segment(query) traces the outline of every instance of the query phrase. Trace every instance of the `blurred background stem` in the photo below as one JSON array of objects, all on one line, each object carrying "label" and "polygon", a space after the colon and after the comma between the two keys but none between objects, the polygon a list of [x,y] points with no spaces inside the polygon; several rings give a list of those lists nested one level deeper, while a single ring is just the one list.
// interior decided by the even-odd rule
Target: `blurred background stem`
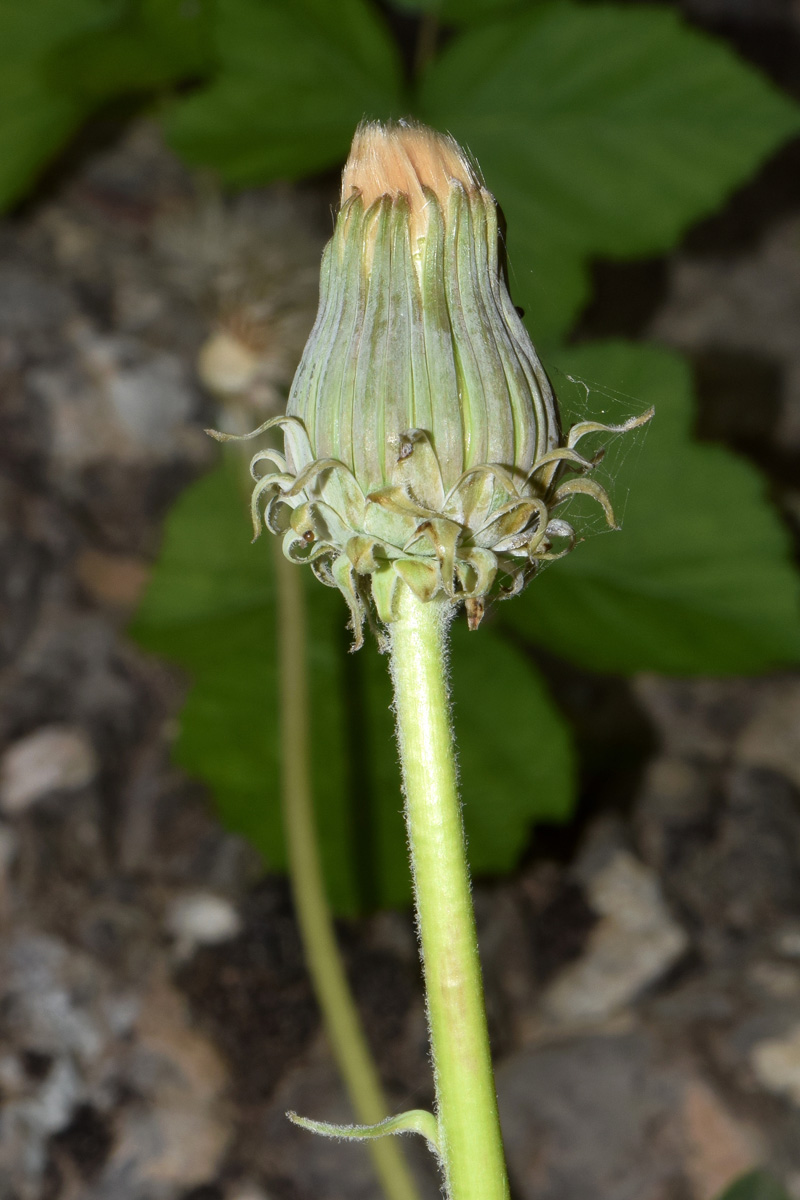
[{"label": "blurred background stem", "polygon": [[435,56],[440,24],[438,16],[435,12],[421,14],[416,43],[414,49],[413,72],[415,78],[420,78]]},{"label": "blurred background stem", "polygon": [[[282,744],[282,801],[293,897],[308,966],[332,1051],[359,1122],[371,1125],[383,1120],[389,1112],[339,953],[320,862],[310,780],[311,745],[306,643],[305,599],[300,569],[285,559],[279,539],[272,539],[277,583],[277,624]],[[388,1200],[420,1200],[397,1138],[387,1138],[368,1144],[375,1168]]]}]

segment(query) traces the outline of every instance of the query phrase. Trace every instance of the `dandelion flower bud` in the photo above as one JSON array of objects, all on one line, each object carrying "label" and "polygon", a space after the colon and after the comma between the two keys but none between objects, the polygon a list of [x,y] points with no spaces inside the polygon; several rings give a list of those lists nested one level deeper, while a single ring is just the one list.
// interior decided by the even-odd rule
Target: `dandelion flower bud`
[{"label": "dandelion flower bud", "polygon": [[586,476],[595,463],[579,455],[575,445],[588,431],[629,429],[649,415],[612,428],[585,421],[563,438],[553,390],[507,290],[496,206],[477,169],[454,140],[417,124],[366,123],[358,129],[343,175],[341,203],[334,234],[323,255],[318,315],[293,383],[284,419],[285,457],[269,449],[254,456],[253,522],[284,534],[284,552],[295,561],[309,561],[322,582],[341,588],[350,606],[358,643],[370,593],[381,621],[393,620],[398,587],[408,586],[424,601],[441,594],[466,606],[471,628],[478,626],[488,596],[519,592],[541,562],[565,553],[574,541],[573,529],[552,511],[574,492],[588,493],[600,503],[611,526],[615,520],[605,491]]}]

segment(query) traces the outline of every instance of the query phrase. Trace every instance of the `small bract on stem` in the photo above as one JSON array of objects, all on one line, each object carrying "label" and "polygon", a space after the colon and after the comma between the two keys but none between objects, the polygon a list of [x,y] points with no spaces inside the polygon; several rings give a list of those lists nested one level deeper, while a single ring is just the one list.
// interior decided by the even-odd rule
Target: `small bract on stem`
[{"label": "small bract on stem", "polygon": [[436,1116],[414,1111],[370,1127],[334,1127],[292,1117],[318,1132],[360,1138],[403,1132],[423,1132],[440,1161],[450,1200],[505,1200],[508,1188],[490,1054],[456,773],[446,674],[447,633],[451,617],[463,605],[471,628],[477,629],[489,600],[515,595],[544,563],[562,556],[576,544],[574,526],[557,510],[570,497],[583,493],[598,502],[610,528],[616,524],[608,494],[590,475],[600,456],[586,457],[578,447],[590,432],[625,432],[650,419],[650,412],[614,427],[583,421],[564,434],[552,388],[507,290],[495,202],[470,159],[452,139],[413,123],[365,124],[358,129],[343,177],[342,201],[333,236],[323,255],[318,315],[291,389],[286,415],[267,422],[250,437],[278,425],[284,434],[284,452],[263,449],[251,460],[253,525],[281,535],[286,558],[310,565],[320,580],[344,593],[357,649],[368,616],[390,656],[418,925],[421,942],[436,1093]]}]

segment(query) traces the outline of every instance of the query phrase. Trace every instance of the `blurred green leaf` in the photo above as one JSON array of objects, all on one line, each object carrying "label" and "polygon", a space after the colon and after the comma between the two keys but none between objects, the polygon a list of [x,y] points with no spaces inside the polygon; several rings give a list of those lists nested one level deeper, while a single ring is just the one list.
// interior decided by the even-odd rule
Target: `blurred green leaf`
[{"label": "blurred green leaf", "polygon": [[689,223],[710,211],[774,149],[800,126],[800,110],[720,43],[683,25],[678,14],[663,8],[549,2],[467,32],[452,42],[427,73],[419,100],[420,115],[433,126],[448,129],[474,152],[508,219],[512,282],[517,302],[526,308],[535,334],[545,341],[566,331],[587,295],[585,263],[590,254],[623,257],[654,253],[670,247]]},{"label": "blurred green leaf", "polygon": [[114,95],[155,90],[180,80],[200,76],[209,70],[213,61],[213,12],[211,0],[137,0],[126,5],[116,22],[69,39],[58,48],[48,63],[48,79],[54,87],[87,101],[98,102]]},{"label": "blurred green leaf", "polygon": [[[251,546],[239,462],[232,457],[184,492],[168,519],[161,556],[131,633],[143,646],[184,666],[192,679],[176,747],[177,762],[210,785],[225,825],[250,837],[273,869],[286,867],[279,796],[279,741],[275,647],[277,637],[273,573],[274,547],[264,542]],[[304,570],[309,614],[309,661],[312,685],[313,778],[323,864],[332,900],[339,913],[352,913],[368,905],[404,905],[411,897],[387,664],[372,644],[350,656],[345,606],[338,592],[324,588]],[[574,790],[571,737],[533,666],[490,628],[469,636],[461,623],[455,631],[453,661],[456,731],[461,747],[461,771],[472,866],[477,873],[505,871],[515,864],[535,819],[561,820],[570,814]]]},{"label": "blurred green leaf", "polygon": [[[654,403],[657,413],[646,434],[620,435],[614,448],[623,452],[608,486],[619,515],[624,517],[622,531],[592,538],[534,580],[522,598],[501,607],[502,621],[564,657],[598,670],[619,671],[655,670],[675,674],[753,672],[800,660],[800,579],[792,565],[789,538],[765,495],[765,481],[752,466],[720,446],[690,441],[693,410],[688,366],[666,350],[634,344],[611,343],[581,346],[561,353],[560,367],[589,382],[572,393],[582,401],[569,416],[609,420]],[[593,434],[598,446],[609,440]],[[613,393],[622,388],[629,398]]]},{"label": "blurred green leaf", "polygon": [[768,1172],[762,1169],[757,1169],[748,1172],[738,1178],[720,1193],[718,1200],[789,1200],[789,1195],[785,1188]]},{"label": "blurred green leaf", "polygon": [[76,97],[60,93],[49,85],[46,76],[46,62],[53,49],[66,39],[105,21],[114,10],[108,0],[37,0],[36,4],[3,0],[0,4],[0,208],[7,207],[27,191],[43,166],[70,136],[86,114],[86,106]]},{"label": "blurred green leaf", "polygon": [[294,178],[336,165],[345,158],[355,126],[364,116],[385,117],[397,112],[402,103],[400,66],[397,51],[374,10],[363,0],[296,0],[291,5],[277,0],[227,0],[218,7],[217,32],[218,75],[211,85],[179,102],[167,119],[168,136],[178,151],[191,162],[211,166],[228,182],[243,185],[277,178]]}]

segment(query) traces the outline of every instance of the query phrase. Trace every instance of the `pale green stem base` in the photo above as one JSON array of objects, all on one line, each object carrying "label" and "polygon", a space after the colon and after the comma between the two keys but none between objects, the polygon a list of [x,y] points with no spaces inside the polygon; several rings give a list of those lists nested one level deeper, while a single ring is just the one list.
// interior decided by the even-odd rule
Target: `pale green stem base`
[{"label": "pale green stem base", "polygon": [[445,652],[450,606],[443,601],[420,602],[407,587],[400,588],[399,617],[390,627],[395,704],[406,800],[406,811],[427,997],[428,1016],[435,1077],[439,1139],[449,1200],[508,1200],[509,1190],[500,1130],[457,781],[446,674]]},{"label": "pale green stem base", "polygon": [[[332,1050],[358,1119],[368,1126],[382,1121],[388,1115],[385,1099],[342,964],[326,894],[319,856],[310,784],[310,750],[304,597],[300,569],[286,560],[277,544],[275,557],[278,588],[278,619],[282,748],[282,799],[293,895],[307,962]],[[396,1138],[389,1137],[368,1144],[378,1177],[388,1200],[418,1200],[418,1193]]]}]

